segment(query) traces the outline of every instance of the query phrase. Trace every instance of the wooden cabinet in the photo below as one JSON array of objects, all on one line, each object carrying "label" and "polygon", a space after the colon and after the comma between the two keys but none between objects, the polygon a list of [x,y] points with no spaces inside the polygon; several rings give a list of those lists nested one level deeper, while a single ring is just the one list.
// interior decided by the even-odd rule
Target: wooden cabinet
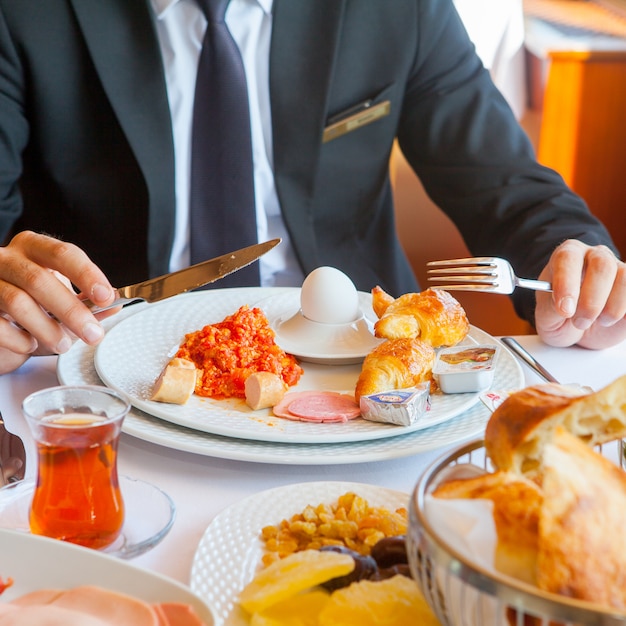
[{"label": "wooden cabinet", "polygon": [[626,51],[556,51],[548,54],[549,65],[543,98],[543,114],[538,146],[538,158],[540,162],[558,171],[569,186],[586,200],[592,212],[600,218],[608,228],[622,254],[626,256],[626,99]]}]

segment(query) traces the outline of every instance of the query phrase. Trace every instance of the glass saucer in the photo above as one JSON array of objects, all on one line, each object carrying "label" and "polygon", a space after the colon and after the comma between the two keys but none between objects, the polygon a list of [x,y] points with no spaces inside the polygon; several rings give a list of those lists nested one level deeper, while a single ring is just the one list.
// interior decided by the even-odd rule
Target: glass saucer
[{"label": "glass saucer", "polygon": [[[125,520],[120,537],[113,544],[100,551],[120,558],[129,559],[139,556],[154,547],[167,535],[173,524],[175,516],[175,505],[169,495],[150,483],[125,476],[120,476],[120,483],[125,505]],[[35,484],[34,480],[23,480],[0,488],[0,527],[29,533],[29,510]]]}]

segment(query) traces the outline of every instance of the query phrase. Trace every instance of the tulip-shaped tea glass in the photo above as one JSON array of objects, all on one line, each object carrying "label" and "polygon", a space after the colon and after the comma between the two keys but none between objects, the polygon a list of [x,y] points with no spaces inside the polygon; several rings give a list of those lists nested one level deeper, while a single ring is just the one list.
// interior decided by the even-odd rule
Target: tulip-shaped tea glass
[{"label": "tulip-shaped tea glass", "polygon": [[123,420],[129,409],[129,404],[117,393],[104,387],[90,386],[59,386],[35,392],[24,400],[22,408],[37,447],[38,459],[36,484],[31,504],[29,520],[31,532],[96,549],[104,548],[112,544],[120,534],[124,519],[124,506],[117,473],[117,448]]}]

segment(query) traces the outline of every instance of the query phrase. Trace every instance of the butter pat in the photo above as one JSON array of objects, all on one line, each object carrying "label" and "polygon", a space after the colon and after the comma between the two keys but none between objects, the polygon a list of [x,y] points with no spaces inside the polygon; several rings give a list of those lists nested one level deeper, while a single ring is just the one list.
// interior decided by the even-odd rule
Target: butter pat
[{"label": "butter pat", "polygon": [[438,352],[433,370],[433,374],[443,393],[463,393],[483,391],[489,388],[492,384],[495,371],[495,363],[498,350],[498,346],[494,344],[486,344],[471,346],[465,345],[442,349]]},{"label": "butter pat", "polygon": [[360,397],[360,409],[363,418],[371,421],[394,424],[402,426],[410,426],[427,412],[430,406],[430,383],[426,382],[412,388],[386,391]]}]

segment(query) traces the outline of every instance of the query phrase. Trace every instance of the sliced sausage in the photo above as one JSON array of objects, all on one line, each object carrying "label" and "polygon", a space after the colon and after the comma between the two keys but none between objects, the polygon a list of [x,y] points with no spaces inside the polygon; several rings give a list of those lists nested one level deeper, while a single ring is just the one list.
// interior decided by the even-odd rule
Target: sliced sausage
[{"label": "sliced sausage", "polygon": [[246,379],[244,385],[246,402],[251,409],[256,410],[275,406],[282,400],[286,392],[287,386],[281,377],[274,373],[261,371],[253,373]]},{"label": "sliced sausage", "polygon": [[178,404],[185,404],[189,399],[195,388],[197,372],[194,363],[186,359],[180,358],[174,358],[167,365],[155,383],[151,399],[155,401]]}]

